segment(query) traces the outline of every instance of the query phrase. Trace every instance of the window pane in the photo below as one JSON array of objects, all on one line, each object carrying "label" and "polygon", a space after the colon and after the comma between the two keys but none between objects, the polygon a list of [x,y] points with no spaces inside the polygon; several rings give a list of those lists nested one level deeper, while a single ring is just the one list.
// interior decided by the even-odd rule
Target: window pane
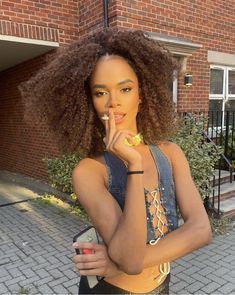
[{"label": "window pane", "polygon": [[228,100],[227,102],[226,100],[225,107],[225,111],[235,111],[235,100]]},{"label": "window pane", "polygon": [[234,114],[235,108],[235,100],[228,100],[227,102],[226,100],[225,107],[224,124],[228,123],[227,122],[228,119],[229,121],[229,125],[230,125],[234,124],[235,120],[235,116],[234,118],[235,112]]},{"label": "window pane", "polygon": [[209,102],[209,110],[212,111],[222,111],[222,100],[216,100],[210,99]]},{"label": "window pane", "polygon": [[235,70],[229,70],[228,74],[229,73],[228,83],[229,81],[228,86],[228,94],[235,94]]},{"label": "window pane", "polygon": [[223,80],[224,70],[216,69],[211,69],[210,84],[210,94],[223,94]]},{"label": "window pane", "polygon": [[223,102],[222,100],[214,100],[210,99],[209,102],[209,127],[214,127],[223,125],[222,124],[222,118],[223,114],[222,110]]}]

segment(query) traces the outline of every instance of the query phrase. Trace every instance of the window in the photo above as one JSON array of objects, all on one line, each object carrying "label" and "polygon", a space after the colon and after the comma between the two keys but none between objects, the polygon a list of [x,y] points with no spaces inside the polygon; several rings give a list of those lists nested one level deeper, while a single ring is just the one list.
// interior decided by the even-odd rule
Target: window
[{"label": "window", "polygon": [[[212,65],[210,71],[210,85],[209,106],[209,110],[214,112],[212,116],[216,117],[216,121],[217,121],[216,125],[224,126],[226,119],[226,111],[235,111],[235,68],[224,66],[220,66]],[[213,119],[210,114],[210,123]],[[213,111],[217,111],[216,113]],[[229,118],[229,122],[231,121]]]}]

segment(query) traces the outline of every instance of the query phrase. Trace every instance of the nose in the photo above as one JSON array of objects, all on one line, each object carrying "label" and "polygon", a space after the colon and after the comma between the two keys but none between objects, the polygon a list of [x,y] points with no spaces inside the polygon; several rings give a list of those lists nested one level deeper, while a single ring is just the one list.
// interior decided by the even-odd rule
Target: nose
[{"label": "nose", "polygon": [[107,103],[108,107],[110,107],[114,108],[118,106],[120,104],[116,93],[110,93],[109,98]]}]

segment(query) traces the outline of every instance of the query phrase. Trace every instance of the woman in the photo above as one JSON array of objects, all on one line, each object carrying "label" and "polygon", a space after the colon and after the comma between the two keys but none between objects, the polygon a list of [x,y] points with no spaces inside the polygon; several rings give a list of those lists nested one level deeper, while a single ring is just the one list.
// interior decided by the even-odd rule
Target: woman
[{"label": "woman", "polygon": [[[43,115],[51,129],[56,133],[62,150],[69,152],[82,151],[86,156],[73,171],[73,186],[80,202],[87,212],[93,224],[103,240],[104,244],[84,243],[75,243],[73,247],[81,249],[90,249],[90,254],[75,255],[74,261],[82,276],[79,288],[79,294],[128,294],[138,293],[169,294],[170,262],[210,242],[211,236],[209,221],[200,197],[191,177],[189,166],[182,150],[175,144],[169,141],[170,136],[174,130],[175,121],[169,86],[172,81],[173,72],[176,67],[169,53],[141,32],[119,32],[111,30],[94,34],[70,46],[64,50],[42,71],[33,79],[21,87],[24,97],[30,93],[30,108]],[[104,277],[93,289],[88,286],[86,276],[95,275]],[[177,216],[176,201],[185,224],[177,228]]]}]

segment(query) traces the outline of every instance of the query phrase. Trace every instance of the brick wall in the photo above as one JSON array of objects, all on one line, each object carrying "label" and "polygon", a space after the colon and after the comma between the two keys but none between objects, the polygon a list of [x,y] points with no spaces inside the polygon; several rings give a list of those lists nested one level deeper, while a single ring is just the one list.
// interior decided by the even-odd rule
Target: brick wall
[{"label": "brick wall", "polygon": [[195,43],[203,45],[203,47],[194,53],[192,57],[188,59],[187,67],[187,71],[193,74],[193,86],[190,88],[185,88],[183,84],[183,75],[180,75],[179,80],[178,107],[179,111],[195,109],[199,110],[204,110],[208,108],[209,85],[209,65],[207,62],[207,51],[210,50],[234,54],[235,50],[234,16],[235,4],[234,0],[222,1],[224,0],[199,0],[195,1],[191,0],[177,1],[164,0],[160,1],[130,0],[117,0],[116,21],[117,25],[124,28],[130,28],[137,29],[164,34],[175,37],[188,39]]},{"label": "brick wall", "polygon": [[[21,81],[29,79],[43,64],[43,58],[37,58],[0,73],[0,136],[1,140],[0,145],[0,169],[4,169],[25,174],[40,179],[47,179],[46,164],[41,160],[45,157],[59,156],[59,152],[51,134],[50,135],[46,127],[41,125],[36,128],[26,125],[23,116],[23,108],[20,95],[17,87]],[[20,1],[15,0],[0,1],[0,34],[18,37],[41,40],[59,42],[61,46],[65,46],[78,38],[78,1],[52,0],[29,1],[25,0]]]},{"label": "brick wall", "polygon": [[46,164],[41,160],[46,157],[58,156],[59,152],[56,145],[55,140],[49,133],[46,127],[41,124],[36,127],[29,126],[24,120],[24,112],[20,95],[17,87],[20,82],[29,79],[39,68],[42,63],[42,59],[36,59],[0,73],[0,136],[1,140],[0,145],[0,169],[17,172],[41,179],[47,179]]},{"label": "brick wall", "polygon": [[69,1],[61,0],[62,1],[54,0],[42,0],[38,1],[26,0],[18,1],[20,0],[4,0],[0,2],[0,34],[7,35],[51,41],[58,41],[62,44],[67,44],[78,37],[78,1],[73,0]]}]

